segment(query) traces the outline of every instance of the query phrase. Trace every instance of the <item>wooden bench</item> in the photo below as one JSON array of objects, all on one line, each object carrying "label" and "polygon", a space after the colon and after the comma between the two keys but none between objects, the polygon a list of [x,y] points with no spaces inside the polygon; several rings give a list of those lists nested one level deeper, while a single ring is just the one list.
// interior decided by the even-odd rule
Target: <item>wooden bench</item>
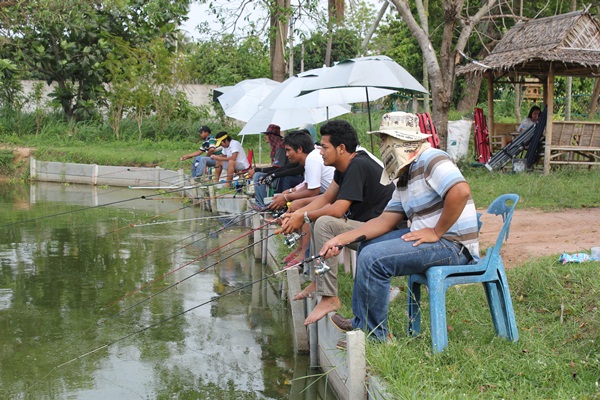
[{"label": "wooden bench", "polygon": [[490,144],[490,148],[493,154],[495,153],[508,144],[509,140],[507,142],[506,138],[509,137],[506,135],[513,133],[517,131],[517,124],[511,123],[494,123],[494,128],[490,138],[491,142]]},{"label": "wooden bench", "polygon": [[576,165],[600,165],[600,123],[596,122],[572,121],[557,121],[553,123],[553,127],[549,161],[550,164]]}]

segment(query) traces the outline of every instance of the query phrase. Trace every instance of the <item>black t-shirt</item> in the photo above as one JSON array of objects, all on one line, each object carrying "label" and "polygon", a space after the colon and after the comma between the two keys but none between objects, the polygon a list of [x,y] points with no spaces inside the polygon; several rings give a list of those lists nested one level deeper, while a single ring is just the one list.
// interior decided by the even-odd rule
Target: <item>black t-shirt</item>
[{"label": "black t-shirt", "polygon": [[345,172],[342,173],[336,170],[333,179],[339,187],[337,199],[347,200],[352,202],[346,214],[347,218],[358,221],[365,222],[380,215],[391,198],[394,190],[394,184],[384,186],[379,183],[383,169],[369,155],[362,151],[359,151],[349,164]]}]

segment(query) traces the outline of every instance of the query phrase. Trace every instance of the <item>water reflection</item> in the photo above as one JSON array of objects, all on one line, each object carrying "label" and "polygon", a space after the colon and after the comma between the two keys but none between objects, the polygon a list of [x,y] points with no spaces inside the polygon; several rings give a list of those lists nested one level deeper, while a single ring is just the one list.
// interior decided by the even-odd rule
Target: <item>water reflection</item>
[{"label": "water reflection", "polygon": [[[304,399],[335,398],[319,384],[305,388],[310,381],[293,379],[313,374],[306,358],[293,355],[290,320],[286,304],[280,301],[281,278],[261,280],[265,275],[262,265],[255,263],[250,251],[239,251],[250,244],[249,237],[227,244],[249,229],[238,226],[224,227],[217,219],[192,220],[204,216],[198,207],[183,207],[180,200],[149,201],[141,199],[142,193],[119,189],[51,184],[38,184],[31,187],[20,185],[0,185],[0,397],[5,398],[38,398],[119,399],[168,397],[214,399]],[[141,224],[158,216],[171,224]],[[201,257],[220,245],[225,248],[205,257]],[[114,205],[80,211],[84,208],[110,203]],[[261,281],[245,288],[248,282]]]}]

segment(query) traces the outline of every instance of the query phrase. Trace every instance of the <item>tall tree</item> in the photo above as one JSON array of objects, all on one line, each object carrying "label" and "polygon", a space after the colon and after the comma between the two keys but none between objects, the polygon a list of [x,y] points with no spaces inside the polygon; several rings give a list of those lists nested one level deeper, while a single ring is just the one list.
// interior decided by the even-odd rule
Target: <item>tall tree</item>
[{"label": "tall tree", "polygon": [[[456,66],[471,34],[476,25],[498,4],[498,0],[485,0],[472,16],[462,0],[444,0],[443,7],[442,40],[437,52],[429,36],[413,15],[408,0],[391,0],[418,43],[426,63],[430,81],[433,103],[433,120],[444,146],[447,132],[448,115],[452,105],[452,97],[454,86]],[[418,15],[426,15],[422,0],[415,0]]]},{"label": "tall tree", "polygon": [[176,32],[178,24],[186,17],[189,0],[164,1],[160,0],[123,0],[108,2],[97,0],[90,1],[66,0],[42,0],[34,2],[19,0],[12,5],[0,9],[3,22],[0,31],[7,39],[7,44],[14,58],[31,72],[32,76],[57,85],[54,95],[68,119],[89,117],[94,111],[95,107],[104,101],[104,85],[110,81],[105,65],[108,55],[118,51],[114,43],[116,38],[133,48],[142,47],[156,38],[162,38],[165,46],[170,47],[171,36]]}]

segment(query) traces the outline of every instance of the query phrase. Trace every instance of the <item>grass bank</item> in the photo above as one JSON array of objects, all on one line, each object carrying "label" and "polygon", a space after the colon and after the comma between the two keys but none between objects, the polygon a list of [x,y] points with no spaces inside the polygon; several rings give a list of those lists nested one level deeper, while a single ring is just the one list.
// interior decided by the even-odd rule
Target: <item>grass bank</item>
[{"label": "grass bank", "polygon": [[[403,291],[390,306],[389,328],[396,338],[389,344],[367,343],[367,357],[370,369],[386,382],[391,399],[427,398],[497,398],[520,399],[554,398],[589,399],[600,397],[599,381],[600,377],[600,282],[597,278],[600,267],[600,262],[563,265],[557,261],[558,255],[539,259],[507,271],[520,337],[516,344],[495,336],[482,285],[464,285],[451,288],[447,295],[447,310],[449,330],[449,348],[440,354],[432,354],[428,304],[427,300],[422,302],[422,335],[416,338],[407,337],[406,295],[406,278],[395,278],[395,282]],[[340,313],[350,315],[352,277],[342,273],[340,281],[340,291],[344,308]]]}]

